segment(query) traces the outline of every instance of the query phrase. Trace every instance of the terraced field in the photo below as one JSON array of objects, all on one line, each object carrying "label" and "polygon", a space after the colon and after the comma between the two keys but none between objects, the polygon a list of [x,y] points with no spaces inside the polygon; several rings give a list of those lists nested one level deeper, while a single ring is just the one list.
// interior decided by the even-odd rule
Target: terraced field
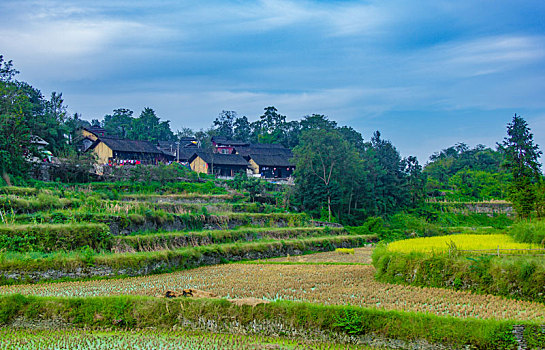
[{"label": "terraced field", "polygon": [[74,329],[64,331],[24,330],[0,329],[0,350],[9,350],[13,349],[26,350],[37,350],[44,349],[67,350],[77,349],[98,350],[126,349],[151,350],[183,349],[190,350],[265,350],[269,349],[282,350],[303,350],[370,349],[369,347],[315,342],[297,342],[287,339],[256,336],[212,334],[208,333],[190,333],[178,331],[162,331],[152,330],[124,332],[120,331],[85,331]]},{"label": "terraced field", "polygon": [[380,309],[422,312],[443,316],[522,320],[526,321],[545,322],[545,305],[537,303],[513,300],[487,295],[475,295],[470,293],[434,288],[423,288],[383,283],[377,282],[374,278],[374,270],[373,266],[347,265],[227,264],[200,268],[172,273],[141,277],[119,279],[34,285],[4,286],[0,288],[0,294],[20,293],[30,295],[80,297],[115,295],[134,295],[163,296],[167,290],[176,291],[192,288],[215,293],[220,297],[233,298],[253,297],[268,300],[287,300],[329,304],[347,304]]},{"label": "terraced field", "polygon": [[[512,327],[513,322],[535,325],[545,323],[545,304],[436,288],[424,288],[378,282],[371,261],[372,245],[377,239],[376,235],[351,234],[342,227],[318,227],[304,214],[286,212],[275,205],[251,203],[245,195],[209,184],[171,184],[168,190],[156,186],[157,193],[139,193],[133,184],[102,184],[60,189],[0,188],[0,220],[0,301],[7,311],[0,312],[0,324],[32,327],[34,321],[50,323],[62,319],[66,325],[125,327],[130,324],[158,327],[182,326],[184,332],[168,332],[164,330],[121,332],[103,331],[88,333],[78,330],[48,332],[46,337],[41,331],[0,329],[0,349],[14,347],[25,349],[50,348],[66,349],[84,342],[91,349],[131,348],[154,349],[179,347],[191,349],[357,349],[346,343],[357,342],[372,344],[375,338],[402,339],[414,348],[415,331],[419,340],[487,348]],[[167,290],[180,296],[185,288],[215,294],[213,300],[164,300]],[[319,338],[326,343],[308,343],[309,339],[292,340],[301,330],[339,336],[340,338]],[[212,331],[222,322],[229,325],[227,329],[252,335],[215,336],[210,333],[196,334],[187,331]],[[276,328],[290,326],[291,340],[254,336],[262,326],[274,329],[274,337],[289,334]],[[236,305],[224,299],[245,299],[278,303]],[[184,307],[195,309],[192,320],[206,326],[188,325]],[[255,324],[261,306],[269,308]],[[285,325],[279,312],[290,318]],[[175,188],[186,188],[185,192],[176,193]],[[169,307],[178,308],[178,313],[171,313]],[[68,282],[58,282],[63,278],[73,279]],[[308,331],[309,321],[315,328]],[[439,328],[429,333],[430,326]]]},{"label": "terraced field", "polygon": [[283,257],[267,259],[266,262],[279,262],[302,263],[336,263],[359,264],[372,264],[371,255],[374,247],[363,247],[361,248],[354,248],[354,254],[347,253],[343,253],[335,251],[296,256]]}]

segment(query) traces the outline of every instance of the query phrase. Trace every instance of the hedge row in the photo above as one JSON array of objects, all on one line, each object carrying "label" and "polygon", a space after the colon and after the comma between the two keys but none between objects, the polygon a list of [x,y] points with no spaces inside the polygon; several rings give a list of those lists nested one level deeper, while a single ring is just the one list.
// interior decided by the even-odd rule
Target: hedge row
[{"label": "hedge row", "polygon": [[412,253],[408,254],[389,252],[386,247],[377,247],[373,254],[373,264],[377,271],[376,278],[382,282],[409,284],[419,286],[439,287],[473,291],[479,293],[484,293],[532,301],[545,302],[545,260],[539,256],[495,256],[491,255],[473,256],[438,254]]},{"label": "hedge row", "polygon": [[56,196],[41,193],[36,197],[29,197],[23,198],[12,195],[0,196],[0,208],[7,212],[12,212],[16,214],[33,212],[45,210],[80,207],[81,201],[77,199],[60,198]]},{"label": "hedge row", "polygon": [[[10,326],[16,319],[32,324],[34,320],[41,321],[53,320],[76,327],[100,329],[131,328],[144,329],[149,327],[168,328],[180,327],[195,329],[218,331],[258,332],[262,335],[304,336],[311,337],[318,334],[333,336],[339,341],[353,341],[357,339],[393,339],[416,343],[424,341],[437,347],[462,347],[480,349],[516,349],[517,343],[513,331],[513,322],[506,321],[450,318],[426,314],[382,310],[349,306],[331,306],[285,301],[253,306],[237,306],[223,299],[194,299],[184,298],[168,299],[130,296],[82,298],[53,298],[14,295],[0,297],[0,325]],[[535,339],[539,340],[540,326],[527,323],[525,335],[529,346],[533,349]]]},{"label": "hedge row", "polygon": [[200,246],[205,245],[255,241],[265,239],[297,239],[330,235],[345,235],[347,231],[342,228],[321,228],[315,227],[293,228],[289,227],[287,228],[268,228],[228,230],[215,230],[188,232],[176,232],[144,235],[124,236],[115,238],[112,245],[112,251],[119,252],[144,251],[151,251],[167,249],[176,249],[189,246]]},{"label": "hedge row", "polygon": [[65,278],[78,279],[101,276],[131,275],[129,276],[143,275],[192,268],[205,265],[213,265],[232,261],[264,259],[268,258],[291,255],[299,255],[306,252],[330,251],[340,247],[347,248],[362,246],[374,240],[376,236],[328,236],[302,239],[275,241],[261,241],[241,243],[201,246],[174,250],[167,250],[148,252],[91,255],[83,254],[53,254],[46,256],[34,256],[30,254],[23,254],[17,255],[5,253],[0,256],[0,284],[8,284],[20,282],[32,282],[42,280],[53,280]]},{"label": "hedge row", "polygon": [[86,246],[96,250],[107,250],[111,249],[111,243],[112,236],[107,226],[103,224],[86,223],[88,224],[54,224],[32,225],[14,225],[0,226],[0,250],[20,252],[30,252],[34,251],[43,252],[51,252],[60,250],[67,251],[77,250]]},{"label": "hedge row", "polygon": [[235,227],[252,225],[262,227],[292,227],[309,226],[310,222],[308,215],[304,214],[280,213],[229,213],[218,215],[205,213],[179,214],[167,213],[160,210],[150,211],[144,215],[136,214],[121,214],[117,215],[91,212],[82,213],[58,212],[47,214],[38,213],[33,215],[18,215],[13,219],[18,223],[53,223],[82,222],[103,223],[107,224],[114,235],[120,234],[125,235],[130,234],[135,231],[151,231],[162,230],[166,231],[187,230],[196,230],[205,228],[216,229],[231,229]]}]

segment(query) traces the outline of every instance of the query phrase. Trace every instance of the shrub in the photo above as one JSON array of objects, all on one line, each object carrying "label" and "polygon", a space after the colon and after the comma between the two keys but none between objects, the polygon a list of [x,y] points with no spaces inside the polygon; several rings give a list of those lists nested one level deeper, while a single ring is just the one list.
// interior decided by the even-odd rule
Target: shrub
[{"label": "shrub", "polygon": [[51,224],[33,225],[13,225],[0,227],[0,250],[23,252],[39,251],[40,252],[52,252],[58,250],[63,250],[68,251],[77,250],[87,245],[96,250],[109,250],[111,245],[111,235],[106,225],[102,224],[94,224],[90,224],[49,225]]},{"label": "shrub", "polygon": [[384,245],[375,249],[373,253],[373,264],[377,270],[377,279],[384,282],[409,284],[419,286],[460,289],[532,301],[545,302],[545,262],[541,257],[523,256],[474,256],[416,253],[405,253],[391,252]]},{"label": "shrub", "polygon": [[516,223],[510,228],[508,232],[513,236],[516,241],[528,243],[533,243],[543,245],[545,245],[545,221],[532,220],[534,221],[521,221]]}]

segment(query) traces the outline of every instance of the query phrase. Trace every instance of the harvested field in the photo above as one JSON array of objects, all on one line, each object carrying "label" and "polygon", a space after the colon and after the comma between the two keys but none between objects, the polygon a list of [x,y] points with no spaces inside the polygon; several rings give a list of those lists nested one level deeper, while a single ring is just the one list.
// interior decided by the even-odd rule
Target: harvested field
[{"label": "harvested field", "polygon": [[269,300],[295,300],[319,303],[362,306],[390,310],[398,310],[430,313],[441,316],[507,319],[545,323],[545,305],[538,303],[512,300],[489,295],[475,295],[470,293],[434,288],[424,288],[375,282],[374,276],[375,270],[372,266],[352,265],[296,265],[228,264],[200,268],[167,274],[122,279],[56,283],[52,284],[8,286],[0,287],[0,294],[19,293],[46,296],[63,296],[136,295],[163,295],[166,290],[179,291],[183,289],[192,288],[212,292],[221,297],[236,298],[247,298],[252,297]]},{"label": "harvested field", "polygon": [[373,247],[365,247],[361,248],[354,248],[354,254],[347,254],[334,251],[297,256],[284,257],[269,259],[265,260],[268,262],[300,262],[323,263],[354,263],[371,264],[371,256]]}]

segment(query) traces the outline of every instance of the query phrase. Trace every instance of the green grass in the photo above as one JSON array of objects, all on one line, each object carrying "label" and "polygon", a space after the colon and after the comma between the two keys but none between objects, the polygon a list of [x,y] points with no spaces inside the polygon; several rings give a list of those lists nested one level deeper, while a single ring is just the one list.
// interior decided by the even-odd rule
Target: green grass
[{"label": "green grass", "polygon": [[[360,247],[375,238],[371,236],[328,236],[302,239],[282,240],[266,240],[242,243],[200,246],[175,250],[166,250],[149,252],[96,254],[92,255],[58,253],[46,254],[28,253],[24,254],[8,253],[0,253],[0,271],[12,273],[16,272],[25,276],[40,271],[56,270],[68,273],[74,272],[78,269],[89,270],[94,266],[111,269],[110,275],[114,274],[142,275],[191,268],[198,266],[223,263],[245,259],[259,259],[276,257],[306,251],[331,251],[338,247]],[[18,282],[11,279],[4,279],[3,284],[8,284]],[[81,273],[80,278],[91,277]],[[28,279],[21,276],[23,280]]]},{"label": "green grass", "polygon": [[151,233],[136,235],[117,237],[113,240],[112,250],[117,251],[145,251],[169,249],[177,249],[182,247],[254,241],[266,239],[300,239],[310,237],[345,235],[346,231],[341,228],[298,227],[278,228],[241,228],[233,230],[211,230],[187,232]]},{"label": "green grass", "polygon": [[472,291],[477,293],[498,295],[516,299],[545,303],[545,261],[542,256],[525,255],[521,256],[463,255],[455,253],[449,254],[440,254],[417,252],[408,253],[392,252],[385,246],[379,246],[373,251],[372,260],[377,272],[376,277],[379,281],[391,283],[409,284],[418,286],[447,288]]},{"label": "green grass", "polygon": [[324,349],[332,350],[339,349],[368,349],[368,347],[354,345],[336,344],[325,342],[316,342],[296,341],[283,337],[268,337],[257,335],[225,334],[189,331],[157,329],[106,330],[84,330],[78,329],[44,330],[16,329],[4,328],[0,330],[0,350],[16,348],[20,350],[57,349],[73,349],[80,348],[84,343],[87,350],[134,349],[138,350],[173,349],[198,350],[213,349],[230,350],[253,349],[301,350]]},{"label": "green grass", "polygon": [[299,337],[303,334],[332,333],[349,336],[371,335],[393,339],[412,341],[422,339],[429,342],[458,347],[469,346],[479,349],[493,349],[512,348],[516,343],[511,333],[513,322],[492,320],[462,319],[435,316],[427,314],[387,311],[348,306],[327,306],[305,303],[284,301],[258,305],[254,307],[234,305],[225,300],[190,300],[185,298],[169,300],[160,298],[140,297],[51,298],[14,295],[0,298],[0,324],[9,325],[16,319],[54,319],[58,322],[67,322],[76,327],[122,329],[127,327],[139,329],[154,327],[171,329],[182,322],[195,328],[200,324],[212,324],[217,329],[230,330],[230,325],[237,324],[238,329],[251,333],[263,334],[267,328],[262,329],[258,325],[274,324],[273,330],[277,332],[283,328],[284,335],[295,334]]},{"label": "green grass", "polygon": [[516,223],[509,229],[508,233],[513,236],[516,241],[521,242],[537,244],[545,247],[545,221],[538,220],[520,221]]}]

